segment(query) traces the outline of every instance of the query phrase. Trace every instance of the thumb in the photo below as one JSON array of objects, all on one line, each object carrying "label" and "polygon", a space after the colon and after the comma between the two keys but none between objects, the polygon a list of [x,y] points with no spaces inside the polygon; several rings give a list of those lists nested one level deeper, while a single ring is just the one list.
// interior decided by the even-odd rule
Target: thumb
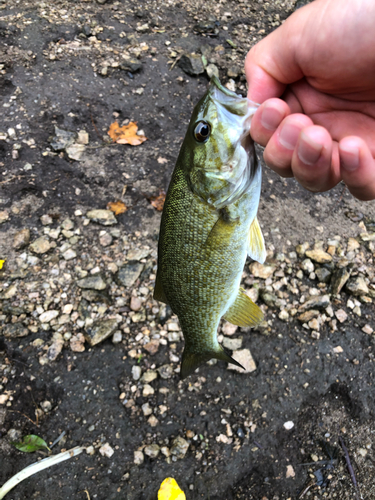
[{"label": "thumb", "polygon": [[297,52],[305,23],[306,15],[305,11],[310,9],[306,7],[297,11],[285,21],[285,23],[254,46],[247,55],[245,62],[245,72],[247,81],[249,86],[248,93],[248,98],[254,102],[261,103],[270,98],[276,97],[280,97],[284,92],[286,85],[299,80],[304,76],[300,67],[297,62]]}]

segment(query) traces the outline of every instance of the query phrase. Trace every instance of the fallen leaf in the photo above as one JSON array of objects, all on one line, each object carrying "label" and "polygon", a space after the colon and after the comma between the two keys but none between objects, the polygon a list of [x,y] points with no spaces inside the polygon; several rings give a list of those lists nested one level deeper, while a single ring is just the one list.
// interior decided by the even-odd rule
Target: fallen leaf
[{"label": "fallen leaf", "polygon": [[116,215],[118,215],[124,213],[127,209],[126,205],[123,202],[119,200],[118,200],[114,202],[109,202],[107,205],[107,209],[111,210]]},{"label": "fallen leaf", "polygon": [[166,195],[163,191],[160,195],[151,197],[149,199],[151,204],[156,210],[160,211],[164,210],[163,209]]},{"label": "fallen leaf", "polygon": [[50,450],[50,449],[47,444],[43,439],[36,435],[27,435],[19,442],[12,442],[11,444],[15,446],[19,451],[27,452],[28,453],[36,451],[42,449],[46,449]]},{"label": "fallen leaf", "polygon": [[2,269],[5,262],[5,260],[0,260],[0,271]]},{"label": "fallen leaf", "polygon": [[160,156],[157,160],[158,163],[161,164],[165,164],[169,161],[165,158],[161,157]]},{"label": "fallen leaf", "polygon": [[186,497],[184,493],[180,488],[174,478],[166,478],[162,483],[158,492],[158,500],[186,500]]},{"label": "fallen leaf", "polygon": [[119,126],[118,122],[113,122],[110,126],[108,133],[112,140],[119,144],[129,144],[135,146],[142,144],[147,138],[143,135],[137,135],[138,128],[136,123],[132,122],[122,127]]}]

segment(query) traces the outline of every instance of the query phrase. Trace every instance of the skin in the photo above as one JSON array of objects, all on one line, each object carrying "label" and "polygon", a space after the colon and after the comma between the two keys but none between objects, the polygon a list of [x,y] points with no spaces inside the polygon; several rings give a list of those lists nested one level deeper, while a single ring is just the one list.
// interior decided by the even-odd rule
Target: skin
[{"label": "skin", "polygon": [[318,192],[329,190],[342,180],[354,196],[362,200],[375,200],[375,40],[374,34],[375,0],[316,0],[309,5],[298,10],[277,29],[252,48],[246,57],[245,70],[249,87],[248,98],[261,104],[253,118],[251,126],[251,137],[265,148],[264,158],[267,165],[283,177],[294,177],[308,190]]}]

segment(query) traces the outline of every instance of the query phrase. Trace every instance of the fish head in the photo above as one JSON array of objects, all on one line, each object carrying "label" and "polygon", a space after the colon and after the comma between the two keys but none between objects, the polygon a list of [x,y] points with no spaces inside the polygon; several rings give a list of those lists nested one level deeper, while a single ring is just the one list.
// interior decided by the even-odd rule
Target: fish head
[{"label": "fish head", "polygon": [[249,188],[258,166],[253,142],[249,134],[251,119],[256,110],[258,105],[238,95],[222,86],[217,78],[213,77],[207,92],[196,106],[193,113],[185,140],[185,150],[189,148],[188,175],[191,188],[193,192],[215,208],[220,209],[239,199]]}]

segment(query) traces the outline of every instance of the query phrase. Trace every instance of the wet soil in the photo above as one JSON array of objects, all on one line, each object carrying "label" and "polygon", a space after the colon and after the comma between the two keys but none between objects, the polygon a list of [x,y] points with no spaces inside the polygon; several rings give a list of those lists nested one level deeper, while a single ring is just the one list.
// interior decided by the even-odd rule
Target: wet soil
[{"label": "wet soil", "polygon": [[[131,369],[137,361],[130,357],[124,344],[115,345],[109,340],[80,354],[64,349],[59,359],[43,367],[30,345],[36,338],[49,338],[52,333],[42,330],[23,339],[0,339],[1,362],[11,366],[5,390],[12,392],[12,405],[0,407],[0,484],[37,458],[15,451],[6,436],[10,429],[40,435],[50,443],[64,430],[67,434],[57,449],[108,442],[115,451],[112,457],[85,454],[32,477],[8,494],[9,499],[65,500],[87,498],[102,500],[152,500],[165,476],[175,477],[189,499],[222,499],[355,498],[355,490],[337,437],[341,434],[348,448],[364,499],[375,499],[374,470],[374,374],[373,337],[362,334],[361,327],[373,319],[373,304],[363,307],[364,318],[351,318],[335,332],[323,331],[319,341],[306,337],[299,324],[282,322],[275,316],[271,335],[243,332],[243,346],[250,348],[258,369],[247,376],[228,370],[222,362],[202,369],[188,380],[181,382],[178,375],[154,381],[155,394],[147,399],[138,394],[134,408],[125,406],[119,396],[132,385]],[[79,209],[105,208],[108,202],[121,198],[130,209],[117,217],[125,234],[145,233],[155,249],[160,215],[147,200],[166,189],[193,106],[207,88],[207,75],[188,76],[175,62],[171,49],[197,53],[203,44],[219,47],[217,61],[223,83],[228,81],[228,67],[241,66],[247,50],[293,11],[293,2],[220,2],[209,6],[206,2],[123,2],[66,1],[34,2],[7,0],[0,4],[0,79],[1,133],[14,127],[16,137],[0,141],[0,210],[9,210],[11,219],[0,226],[0,258],[15,258],[11,241],[17,229],[41,227],[40,216],[50,214],[59,222]],[[306,240],[359,235],[358,220],[345,214],[362,214],[374,219],[374,203],[359,203],[340,185],[328,194],[314,196],[291,180],[283,180],[265,168],[259,216],[267,243],[279,251]],[[134,451],[148,443],[169,444],[177,436],[185,436],[190,429],[195,436],[184,459],[168,462],[161,454],[156,460],[146,456],[143,465],[134,464]],[[83,161],[72,161],[64,152],[55,154],[50,145],[56,127],[77,132],[84,128],[91,138]],[[107,130],[114,119],[136,121],[149,140],[136,149],[107,143]],[[164,404],[169,411],[159,416],[159,426],[151,427],[139,407],[148,400],[154,408]],[[138,360],[143,369],[168,363],[170,347],[161,345],[156,355]],[[115,63],[126,48],[142,65],[139,71],[121,70]],[[49,400],[53,407],[35,426],[35,408]],[[197,22],[213,23],[217,36],[196,30]],[[215,440],[218,434],[225,433],[228,423],[234,434],[227,444]],[[240,71],[234,81],[239,92],[245,92],[244,74]],[[332,346],[341,345],[344,356],[332,355]],[[316,487],[316,473],[325,478],[321,488]],[[300,465],[313,462],[311,455],[319,457],[316,465]],[[289,431],[283,425],[290,420],[295,424]],[[17,143],[21,144],[17,159],[13,152]],[[292,477],[287,477],[288,465],[293,467]],[[176,342],[181,355],[183,342]]]}]

